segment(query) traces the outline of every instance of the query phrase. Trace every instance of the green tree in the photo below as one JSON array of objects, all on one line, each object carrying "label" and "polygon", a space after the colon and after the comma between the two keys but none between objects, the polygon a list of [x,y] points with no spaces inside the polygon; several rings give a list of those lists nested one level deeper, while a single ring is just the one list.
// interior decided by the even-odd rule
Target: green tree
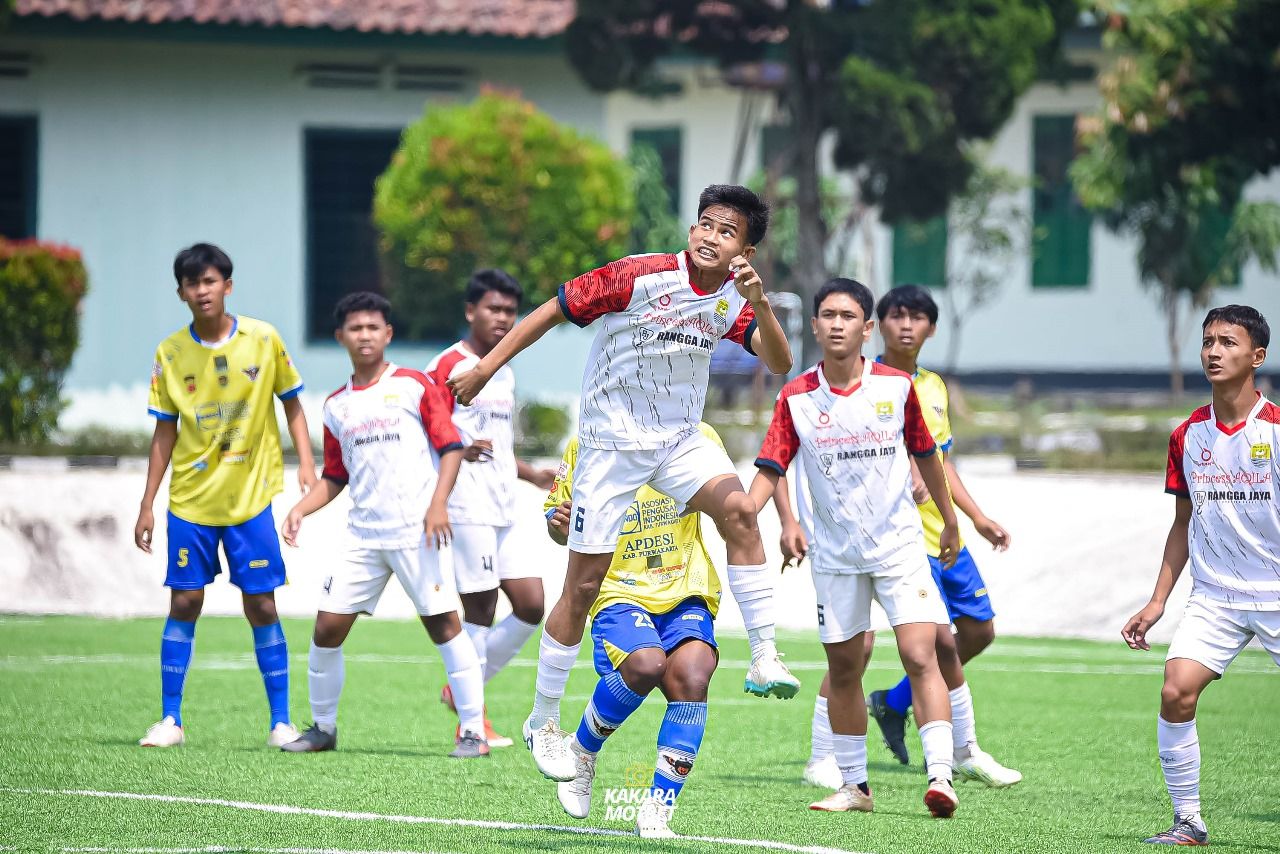
[{"label": "green tree", "polygon": [[462,322],[460,304],[469,274],[479,267],[502,267],[520,280],[533,303],[550,299],[559,283],[627,252],[633,206],[630,169],[602,144],[557,123],[530,104],[512,96],[487,92],[465,106],[429,107],[423,117],[405,130],[400,147],[375,187],[374,221],[379,230],[386,291],[395,303],[398,326],[411,337],[455,335]]},{"label": "green tree", "polygon": [[683,227],[672,209],[673,205],[663,176],[660,156],[652,146],[641,143],[633,146],[628,156],[628,162],[632,170],[635,206],[631,235],[631,252],[635,254],[679,248],[686,243]]},{"label": "green tree", "polygon": [[[823,211],[818,143],[832,132],[835,164],[855,177],[862,207],[877,207],[883,221],[925,220],[944,212],[951,197],[965,187],[973,167],[965,152],[967,142],[992,136],[1006,121],[1016,101],[1057,52],[1058,34],[1075,20],[1076,0],[870,0],[821,3],[810,0],[731,0],[713,3],[666,0],[627,4],[609,0],[581,0],[565,41],[571,62],[590,86],[602,92],[623,87],[651,94],[664,94],[676,87],[657,63],[677,50],[699,53],[748,78],[752,64],[768,59],[781,65],[776,93],[789,119],[790,149],[783,171],[795,181],[796,241],[795,284],[803,294],[811,295],[827,276],[826,248],[831,230]],[[770,73],[758,73],[755,79],[773,79]]]},{"label": "green tree", "polygon": [[1243,265],[1255,259],[1266,270],[1275,272],[1280,244],[1280,205],[1244,200],[1246,182],[1280,164],[1280,69],[1280,17],[1273,2],[1258,0],[1111,0],[1097,4],[1109,23],[1105,43],[1121,57],[1099,80],[1104,105],[1096,114],[1081,121],[1078,131],[1084,150],[1070,171],[1082,203],[1101,214],[1110,229],[1137,238],[1141,279],[1155,291],[1165,317],[1172,394],[1179,397],[1183,390],[1180,354],[1187,308],[1202,309],[1213,299],[1217,286],[1233,282]]}]

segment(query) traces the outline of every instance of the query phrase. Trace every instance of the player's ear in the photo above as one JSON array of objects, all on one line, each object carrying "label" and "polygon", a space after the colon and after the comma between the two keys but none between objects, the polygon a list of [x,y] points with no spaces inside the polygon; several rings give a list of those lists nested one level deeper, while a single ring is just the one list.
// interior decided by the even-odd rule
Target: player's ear
[{"label": "player's ear", "polygon": [[233,282],[232,278],[227,277],[225,280],[226,285],[224,295],[230,294],[233,289]]},{"label": "player's ear", "polygon": [[876,324],[876,320],[869,320],[865,323],[863,337],[864,343],[869,342]]},{"label": "player's ear", "polygon": [[1254,350],[1253,368],[1256,370],[1262,367],[1266,357],[1267,351],[1265,347],[1259,347]]},{"label": "player's ear", "polygon": [[389,322],[386,327],[387,331],[387,337],[388,343],[392,339],[394,332],[394,328]]},{"label": "player's ear", "polygon": [[464,303],[464,319],[469,324],[473,322],[475,315],[475,305],[471,303]]},{"label": "player's ear", "polygon": [[937,330],[937,323],[931,323],[926,336],[926,340],[933,338]]},{"label": "player's ear", "polygon": [[743,247],[740,254],[749,262],[753,259],[756,253],[756,246],[748,244]]},{"label": "player's ear", "polygon": [[343,328],[340,326],[334,330],[334,338],[339,344],[343,344],[342,336]]}]

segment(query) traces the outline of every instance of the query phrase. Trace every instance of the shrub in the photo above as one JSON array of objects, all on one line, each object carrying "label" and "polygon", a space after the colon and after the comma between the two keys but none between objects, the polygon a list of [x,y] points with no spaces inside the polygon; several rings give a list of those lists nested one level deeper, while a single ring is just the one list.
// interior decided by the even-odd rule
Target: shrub
[{"label": "shrub", "polygon": [[87,277],[79,252],[69,247],[34,241],[0,241],[0,341],[4,342],[0,349],[0,442],[37,443],[45,441],[56,428],[58,418],[65,405],[60,396],[63,381],[79,342],[79,306],[87,288]]},{"label": "shrub", "polygon": [[571,416],[566,408],[540,402],[528,402],[521,406],[518,413],[516,445],[518,454],[523,457],[555,457],[561,454],[562,446],[571,426]]},{"label": "shrub", "polygon": [[536,304],[552,297],[561,282],[627,253],[633,204],[629,169],[603,145],[561,125],[519,98],[490,91],[465,106],[432,107],[406,130],[392,162],[376,184],[373,219],[379,230],[385,288],[396,307],[397,327],[411,338],[452,336],[462,324],[462,298],[468,277],[477,267],[502,267],[523,284],[529,301]]}]

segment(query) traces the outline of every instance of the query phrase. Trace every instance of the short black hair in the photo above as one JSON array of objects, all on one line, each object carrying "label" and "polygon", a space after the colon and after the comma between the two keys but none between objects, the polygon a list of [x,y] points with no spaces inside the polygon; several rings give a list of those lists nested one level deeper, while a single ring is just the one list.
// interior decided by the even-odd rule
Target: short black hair
[{"label": "short black hair", "polygon": [[228,255],[218,246],[207,243],[197,243],[178,252],[175,258],[173,270],[179,288],[185,279],[197,280],[209,267],[214,267],[225,280],[232,276],[233,268],[232,262]]},{"label": "short black hair", "polygon": [[335,328],[339,329],[343,327],[347,318],[351,313],[363,311],[380,312],[385,320],[389,325],[391,318],[391,303],[382,295],[367,291],[357,291],[344,296],[337,304],[334,309]]},{"label": "short black hair", "polygon": [[745,187],[738,185],[714,184],[704,189],[699,198],[697,214],[699,218],[711,206],[720,205],[733,209],[746,219],[747,229],[747,245],[758,245],[765,236],[770,221],[770,210],[768,204],[755,193]]},{"label": "short black hair", "polygon": [[864,314],[864,320],[871,317],[874,305],[874,298],[869,288],[856,280],[836,277],[829,280],[823,284],[814,297],[813,304],[813,316],[817,317],[823,302],[832,294],[841,293],[850,295],[860,306]]},{"label": "short black hair", "polygon": [[1263,315],[1251,306],[1232,304],[1213,308],[1208,312],[1202,324],[1202,330],[1216,321],[1240,326],[1246,330],[1254,347],[1268,348],[1270,336],[1269,326]]},{"label": "short black hair", "polygon": [[504,270],[493,268],[476,270],[470,278],[466,287],[465,300],[466,304],[477,304],[489,291],[496,291],[501,294],[515,298],[518,307],[523,301],[523,289],[517,280]]},{"label": "short black hair", "polygon": [[890,311],[899,308],[904,308],[910,312],[920,312],[925,314],[932,325],[937,325],[939,313],[938,306],[927,289],[919,285],[905,284],[891,289],[880,298],[876,305],[876,313],[878,320],[883,321]]}]

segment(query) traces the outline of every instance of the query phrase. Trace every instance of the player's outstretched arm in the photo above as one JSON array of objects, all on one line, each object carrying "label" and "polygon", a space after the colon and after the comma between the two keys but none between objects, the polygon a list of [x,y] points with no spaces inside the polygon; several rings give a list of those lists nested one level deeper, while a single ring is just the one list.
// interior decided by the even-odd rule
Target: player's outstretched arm
[{"label": "player's outstretched arm", "polygon": [[535,467],[523,460],[517,459],[517,477],[530,483],[544,490],[550,490],[554,484],[556,473],[555,469],[540,469]]},{"label": "player's outstretched arm", "polygon": [[153,505],[161,482],[171,460],[172,453],[177,439],[178,425],[176,420],[157,419],[154,430],[149,454],[146,485],[134,531],[135,545],[144,552],[150,554],[154,527]]},{"label": "player's outstretched arm", "polygon": [[344,489],[345,483],[326,477],[320,480],[317,485],[307,492],[289,512],[282,524],[281,531],[282,539],[291,547],[297,547],[297,537],[304,517],[317,511],[332,501]]},{"label": "player's outstretched arm", "polygon": [[925,457],[917,457],[916,461],[922,478],[931,495],[935,497],[935,502],[945,524],[940,536],[940,559],[946,567],[953,566],[958,556],[959,535],[957,518],[948,488],[946,475],[941,453],[935,453]]},{"label": "player's outstretched arm", "polygon": [[956,507],[970,518],[979,534],[990,543],[996,551],[1005,551],[1011,544],[1011,537],[1006,530],[983,513],[963,483],[957,470],[950,458],[944,457],[944,466],[953,500]]},{"label": "player's outstretched arm", "polygon": [[776,488],[780,477],[778,472],[768,467],[759,467],[748,491],[749,496],[755,508],[757,514],[766,506],[773,497]]},{"label": "player's outstretched arm", "polygon": [[540,306],[522,320],[507,334],[502,338],[494,349],[479,361],[475,367],[448,380],[446,384],[460,405],[469,405],[497,371],[526,348],[538,340],[548,331],[566,320],[556,297]]},{"label": "player's outstretched arm", "polygon": [[771,307],[758,274],[744,256],[736,256],[731,262],[731,267],[735,272],[735,285],[741,296],[748,300],[754,312],[757,325],[750,342],[752,351],[762,360],[772,373],[781,375],[789,372],[793,364],[791,350],[781,326]]},{"label": "player's outstretched arm", "polygon": [[318,480],[316,472],[314,454],[304,410],[298,397],[294,396],[282,402],[289,434],[295,450],[299,458],[298,475],[299,486],[304,496],[314,488]]},{"label": "player's outstretched arm", "polygon": [[1147,632],[1163,615],[1166,603],[1189,558],[1188,531],[1192,510],[1191,500],[1179,496],[1176,500],[1175,517],[1166,540],[1163,557],[1152,596],[1148,603],[1126,623],[1121,632],[1122,637],[1130,648],[1138,650],[1149,650],[1150,646],[1146,639]]},{"label": "player's outstretched arm", "polygon": [[808,548],[807,538],[792,509],[787,477],[779,476],[772,497],[781,525],[780,548],[784,559],[783,564],[784,571],[794,561],[796,565],[806,556]]},{"label": "player's outstretched arm", "polygon": [[428,548],[433,544],[438,548],[448,545],[453,538],[447,510],[448,498],[456,483],[463,456],[462,448],[456,447],[441,454],[436,486],[424,520],[424,528],[426,533]]}]

